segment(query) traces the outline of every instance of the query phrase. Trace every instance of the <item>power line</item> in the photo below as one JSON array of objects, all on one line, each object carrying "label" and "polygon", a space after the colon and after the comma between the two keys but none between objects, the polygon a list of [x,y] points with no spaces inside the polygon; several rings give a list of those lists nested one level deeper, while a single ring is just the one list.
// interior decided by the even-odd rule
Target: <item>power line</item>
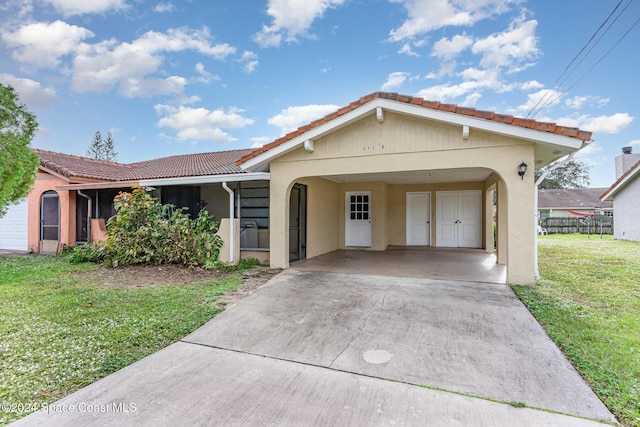
[{"label": "power line", "polygon": [[[609,31],[630,5],[633,0],[630,0],[601,34],[593,44],[592,43],[596,37],[616,13],[625,0],[620,0],[604,21],[599,26],[580,50],[569,62],[560,75],[551,86],[552,90],[545,93],[529,111],[526,116],[533,118],[543,109],[555,101],[562,96],[561,88],[589,55],[595,47]],[[634,24],[614,45],[605,55],[598,60],[594,66],[593,66],[574,83],[569,87],[571,88],[577,84],[590,71],[607,56],[610,52],[630,31],[637,24]],[[584,54],[574,67],[573,65],[584,52]]]},{"label": "power line", "polygon": [[[570,86],[566,90],[568,91],[576,85],[603,60],[608,56],[611,52],[640,22],[640,17],[634,23],[614,44],[605,54],[601,57],[578,79]],[[554,98],[540,108],[538,112],[545,107],[559,99],[562,94],[559,94]]]}]

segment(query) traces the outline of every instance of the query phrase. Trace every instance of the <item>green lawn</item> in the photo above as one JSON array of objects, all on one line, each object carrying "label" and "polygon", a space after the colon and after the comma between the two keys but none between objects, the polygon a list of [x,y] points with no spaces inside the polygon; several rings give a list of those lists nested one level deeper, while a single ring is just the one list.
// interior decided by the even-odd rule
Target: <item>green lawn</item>
[{"label": "green lawn", "polygon": [[541,237],[539,241],[539,263],[541,276],[535,287],[512,286],[514,290],[603,401],[625,426],[640,426],[640,243],[614,240],[609,235],[600,240],[599,235],[589,238],[579,235],[554,235]]},{"label": "green lawn", "polygon": [[[222,309],[214,302],[224,291],[237,288],[241,281],[238,273],[229,273],[218,279],[212,279],[189,285],[171,285],[132,287],[126,289],[95,285],[92,281],[92,277],[104,276],[104,268],[92,264],[70,265],[66,258],[39,256],[0,258],[0,403],[33,404],[50,403],[180,339],[216,315]],[[3,406],[0,416],[0,426],[26,415],[8,410]]]}]

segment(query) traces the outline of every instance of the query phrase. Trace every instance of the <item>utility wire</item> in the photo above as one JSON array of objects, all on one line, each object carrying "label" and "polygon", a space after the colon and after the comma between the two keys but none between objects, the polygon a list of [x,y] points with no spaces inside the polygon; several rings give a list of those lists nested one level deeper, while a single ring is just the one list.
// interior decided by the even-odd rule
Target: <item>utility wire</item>
[{"label": "utility wire", "polygon": [[565,75],[574,63],[588,47],[598,34],[620,7],[625,0],[620,0],[604,21],[600,25],[581,49],[569,62],[561,74],[552,85],[553,89],[542,96],[526,115],[527,118],[535,116],[540,111],[551,103],[549,99],[553,98],[555,100],[560,97],[556,94],[560,93],[560,88],[590,53],[593,49],[610,29],[629,6],[633,0],[629,0],[629,2],[617,16],[614,20],[600,36],[570,73],[565,78]]},{"label": "utility wire", "polygon": [[[597,61],[578,79],[570,86],[566,90],[568,91],[576,85],[591,71],[610,54],[610,53],[640,22],[640,17],[634,23],[616,42],[601,58]],[[538,112],[545,107],[550,104],[554,102],[562,96],[562,94],[558,94],[555,98],[551,100],[546,104],[541,107]]]},{"label": "utility wire", "polygon": [[[559,99],[563,93],[559,90],[567,81],[584,61],[586,58],[613,26],[622,15],[632,2],[630,1],[620,12],[610,24],[605,31],[601,34],[593,45],[589,49],[567,76],[556,86],[555,86],[553,91],[545,94],[540,101],[544,100],[535,113],[533,113],[532,118],[536,116],[539,112]],[[575,82],[568,88],[565,90],[567,91],[572,88],[588,74],[595,66],[593,66]],[[599,64],[603,58],[604,59],[612,49],[610,49],[606,54],[597,61],[595,65]],[[611,16],[611,14],[599,28],[598,32]],[[615,43],[614,48],[622,40],[620,39]],[[629,31],[628,30],[622,38],[624,38]],[[634,28],[635,24],[630,28]],[[591,39],[593,41],[593,35]]]}]

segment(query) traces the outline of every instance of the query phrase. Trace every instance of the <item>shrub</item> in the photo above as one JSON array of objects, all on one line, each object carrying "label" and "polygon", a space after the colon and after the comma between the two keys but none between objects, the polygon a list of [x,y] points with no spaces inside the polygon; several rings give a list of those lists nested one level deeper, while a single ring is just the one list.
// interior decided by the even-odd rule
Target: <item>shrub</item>
[{"label": "shrub", "polygon": [[219,224],[203,209],[195,219],[191,219],[184,208],[175,208],[171,205],[161,205],[144,187],[134,187],[131,193],[121,191],[114,200],[116,215],[107,222],[107,239],[104,250],[106,261],[113,266],[133,264],[170,264],[177,263],[189,266],[212,266],[217,259],[222,242],[221,238],[215,234]]},{"label": "shrub", "polygon": [[87,262],[92,262],[96,263],[101,262],[105,259],[104,244],[103,242],[96,242],[87,244],[75,246],[65,246],[62,254],[68,254],[69,263],[75,264]]}]

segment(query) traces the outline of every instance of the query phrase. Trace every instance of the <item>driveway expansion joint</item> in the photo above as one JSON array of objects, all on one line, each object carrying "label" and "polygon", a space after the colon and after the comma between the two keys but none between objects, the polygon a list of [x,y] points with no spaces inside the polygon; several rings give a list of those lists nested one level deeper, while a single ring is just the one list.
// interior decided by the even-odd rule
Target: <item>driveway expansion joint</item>
[{"label": "driveway expansion joint", "polygon": [[[409,386],[445,393],[453,395],[466,397],[513,407],[513,401],[505,401],[441,388],[433,386],[415,383],[402,380],[393,379],[342,369],[306,362],[262,354],[254,353],[247,351],[188,341],[183,339],[178,342],[217,350],[233,352],[250,356],[292,363],[299,365],[328,370],[386,382],[402,384]],[[545,408],[525,405],[523,408],[543,412],[603,423],[609,424],[608,420],[593,419],[569,413],[565,413]],[[382,307],[378,307],[371,312],[370,315],[377,310]],[[386,289],[389,290],[393,285]],[[382,300],[386,299],[383,296]]]}]

